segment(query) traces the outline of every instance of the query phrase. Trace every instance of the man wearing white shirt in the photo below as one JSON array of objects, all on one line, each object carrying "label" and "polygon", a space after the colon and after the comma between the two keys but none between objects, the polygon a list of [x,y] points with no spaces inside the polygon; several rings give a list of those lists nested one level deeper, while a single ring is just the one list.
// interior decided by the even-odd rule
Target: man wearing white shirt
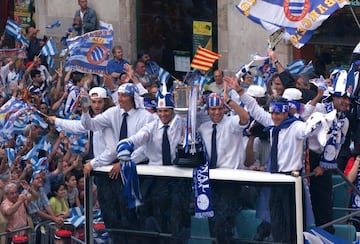
[{"label": "man wearing white shirt", "polygon": [[[129,83],[125,83],[118,88],[118,100],[119,106],[112,107],[92,119],[88,112],[88,108],[84,107],[81,118],[81,122],[84,128],[95,132],[107,128],[111,128],[112,129],[117,140],[133,135],[147,124],[149,123],[152,117],[143,107],[138,88],[133,84]],[[136,224],[137,218],[134,212],[127,209],[127,201],[123,196],[123,185],[121,180],[119,177],[120,163],[115,163],[111,169],[109,177],[102,177],[101,182],[97,180],[96,184],[101,186],[104,198],[99,200],[101,206],[102,201],[106,209],[102,214],[105,224],[109,228],[121,229],[125,228],[127,229],[136,228],[137,222]],[[112,239],[114,243],[122,243],[124,236],[114,232]],[[116,143],[113,145],[108,145],[115,151],[116,147]]]},{"label": "man wearing white shirt", "polygon": [[226,104],[237,113],[238,116],[224,116],[225,111],[224,104],[224,100],[219,96],[212,92],[207,99],[207,109],[210,117],[210,121],[205,122],[200,125],[198,131],[202,138],[210,162],[213,154],[214,156],[212,141],[212,136],[214,132],[214,125],[216,128],[216,144],[217,160],[213,163],[217,164],[210,167],[225,168],[237,169],[244,168],[245,154],[243,133],[243,129],[249,124],[249,116],[247,112],[235,102],[230,99],[227,99]]}]

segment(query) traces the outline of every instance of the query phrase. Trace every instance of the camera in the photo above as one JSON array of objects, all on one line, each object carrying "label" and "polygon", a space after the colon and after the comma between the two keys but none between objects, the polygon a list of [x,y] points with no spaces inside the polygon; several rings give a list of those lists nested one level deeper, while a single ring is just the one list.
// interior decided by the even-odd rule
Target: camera
[{"label": "camera", "polygon": [[80,95],[80,106],[83,107],[89,107],[91,105],[90,102],[90,98],[86,95]]}]

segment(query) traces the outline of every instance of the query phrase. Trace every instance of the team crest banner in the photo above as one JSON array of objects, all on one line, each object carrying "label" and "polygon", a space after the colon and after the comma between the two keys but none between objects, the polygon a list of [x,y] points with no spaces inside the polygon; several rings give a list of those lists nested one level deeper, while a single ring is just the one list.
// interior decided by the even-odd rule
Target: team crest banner
[{"label": "team crest banner", "polygon": [[87,33],[83,35],[72,38],[67,40],[67,44],[69,49],[69,57],[66,63],[66,68],[76,70],[80,72],[97,74],[101,75],[105,73],[113,38],[113,31],[109,29],[105,29],[103,30],[98,30]]},{"label": "team crest banner", "polygon": [[313,33],[333,12],[342,7],[349,4],[349,0],[279,0],[259,0],[255,1],[249,0],[241,0],[239,4],[236,6],[240,12],[253,21],[272,33],[284,27],[285,31],[284,38],[289,40],[295,47],[300,48],[310,39]]}]

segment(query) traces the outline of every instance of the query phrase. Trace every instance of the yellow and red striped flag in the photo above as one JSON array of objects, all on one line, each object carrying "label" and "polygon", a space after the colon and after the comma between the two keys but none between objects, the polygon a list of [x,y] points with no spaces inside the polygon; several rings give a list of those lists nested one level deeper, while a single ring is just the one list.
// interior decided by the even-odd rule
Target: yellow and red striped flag
[{"label": "yellow and red striped flag", "polygon": [[192,61],[191,66],[193,68],[201,70],[208,71],[213,65],[216,60],[222,56],[218,54],[206,49],[199,46]]}]

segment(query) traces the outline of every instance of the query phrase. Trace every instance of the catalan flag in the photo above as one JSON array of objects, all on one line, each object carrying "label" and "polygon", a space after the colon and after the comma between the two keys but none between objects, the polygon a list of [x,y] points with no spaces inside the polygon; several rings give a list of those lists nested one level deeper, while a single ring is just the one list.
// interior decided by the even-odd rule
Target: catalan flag
[{"label": "catalan flag", "polygon": [[201,70],[208,71],[213,65],[216,60],[222,56],[218,54],[206,49],[199,46],[192,61],[191,66],[193,68]]}]

